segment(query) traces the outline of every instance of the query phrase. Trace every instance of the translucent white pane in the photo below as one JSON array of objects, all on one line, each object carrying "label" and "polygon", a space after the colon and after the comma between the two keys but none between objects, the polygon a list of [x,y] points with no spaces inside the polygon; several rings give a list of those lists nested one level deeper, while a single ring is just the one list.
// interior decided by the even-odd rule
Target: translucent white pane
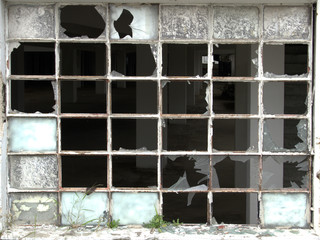
[{"label": "translucent white pane", "polygon": [[308,39],[310,35],[310,30],[311,32],[310,25],[311,20],[310,13],[310,7],[290,7],[286,6],[284,7],[266,7],[264,10],[264,37],[268,39]]},{"label": "translucent white pane", "polygon": [[58,165],[56,156],[10,156],[10,186],[13,188],[25,189],[56,188],[58,187]]},{"label": "translucent white pane", "polygon": [[8,18],[9,38],[54,38],[54,7],[51,5],[44,6],[34,5],[36,6],[28,5],[16,5],[8,7]]},{"label": "translucent white pane", "polygon": [[108,202],[108,197],[107,193],[97,193],[97,192],[87,195],[85,193],[67,192],[63,192],[62,195],[61,205],[62,207],[62,224],[65,225],[74,225],[72,226],[87,224],[95,224],[99,223],[106,222],[108,218],[108,211],[109,207]]},{"label": "translucent white pane", "polygon": [[158,39],[158,7],[149,5],[131,6],[122,6],[110,5],[110,35],[111,39]]},{"label": "translucent white pane", "polygon": [[254,39],[258,37],[259,10],[255,7],[215,7],[213,14],[213,37],[219,39]]},{"label": "translucent white pane", "polygon": [[57,144],[56,133],[57,124],[56,123],[56,119],[34,118],[10,118],[9,121],[9,127],[8,131],[9,141],[9,151],[15,152],[26,151],[36,151],[40,152],[51,151],[56,151]]},{"label": "translucent white pane", "polygon": [[280,193],[263,193],[262,198],[262,222],[265,227],[277,227],[275,226],[284,227],[307,227],[309,222],[308,195],[304,193],[290,193],[286,194]]},{"label": "translucent white pane", "polygon": [[195,6],[162,6],[161,11],[161,21],[162,25],[161,32],[161,37],[167,39],[208,39],[208,24],[209,14],[208,7],[202,6],[201,7]]},{"label": "translucent white pane", "polygon": [[158,193],[112,193],[112,216],[114,220],[120,220],[120,224],[141,224],[149,222],[156,213],[156,209],[158,209]]}]

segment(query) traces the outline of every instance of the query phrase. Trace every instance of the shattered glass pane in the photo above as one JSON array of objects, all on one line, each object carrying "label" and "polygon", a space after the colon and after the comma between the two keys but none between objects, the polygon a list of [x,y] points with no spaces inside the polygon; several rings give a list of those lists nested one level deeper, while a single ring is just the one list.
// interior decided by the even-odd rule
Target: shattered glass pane
[{"label": "shattered glass pane", "polygon": [[16,224],[38,225],[41,224],[57,224],[58,216],[57,193],[10,193],[10,199],[11,213],[13,218],[13,222]]},{"label": "shattered glass pane", "polygon": [[141,187],[156,188],[157,184],[157,168],[158,156],[112,156],[112,186],[117,187]]},{"label": "shattered glass pane", "polygon": [[207,48],[209,47],[205,44],[163,44],[162,47],[163,62],[162,67],[163,67],[162,74],[164,76],[199,76],[201,77],[207,75],[207,62],[202,59],[208,56]]},{"label": "shattered glass pane", "polygon": [[222,44],[218,45],[213,45],[213,67],[212,72],[213,76],[222,77],[226,77],[230,76],[235,77],[255,77],[257,74],[258,64],[257,66],[258,60],[257,62],[258,54],[257,56],[258,48],[258,44]]},{"label": "shattered glass pane", "polygon": [[308,193],[262,193],[262,225],[265,227],[275,227],[308,228],[310,219]]},{"label": "shattered glass pane", "polygon": [[106,17],[105,8],[101,6],[83,5],[73,6],[75,5],[68,5],[70,6],[65,6],[60,9],[60,22],[61,26],[60,31],[60,37],[64,38],[71,37],[69,38],[78,37],[82,37],[97,38],[105,36],[105,29],[106,25],[105,20]]},{"label": "shattered glass pane", "polygon": [[107,119],[92,119],[88,118],[84,119],[80,119],[63,118],[61,121],[61,146],[62,150],[107,150]]},{"label": "shattered glass pane", "polygon": [[16,45],[11,53],[11,75],[55,75],[55,62],[54,43],[21,43],[20,45]]},{"label": "shattered glass pane", "polygon": [[264,29],[263,34],[265,39],[308,39],[310,35],[311,23],[310,8],[302,6],[294,6],[290,7],[288,6],[278,7],[269,6],[264,8],[264,24],[263,22]]},{"label": "shattered glass pane", "polygon": [[140,224],[147,223],[156,215],[156,211],[159,212],[158,207],[159,201],[158,197],[158,193],[112,193],[112,219],[116,220],[120,220],[119,224],[123,225],[132,224]]},{"label": "shattered glass pane", "polygon": [[61,43],[60,46],[61,61],[60,62],[61,71],[61,75],[70,75],[93,76],[101,76],[105,75],[106,71],[106,45],[102,43]]},{"label": "shattered glass pane", "polygon": [[8,37],[11,38],[54,38],[54,5],[13,5],[8,8],[8,29],[11,29],[8,32]]},{"label": "shattered glass pane", "polygon": [[307,139],[308,135],[307,128],[307,120],[301,119],[303,120],[295,119],[266,119],[264,125],[263,148],[264,151],[270,151],[274,152],[281,151],[293,151],[304,152],[308,150]]},{"label": "shattered glass pane", "polygon": [[112,81],[112,95],[111,93],[112,100],[112,113],[146,113],[155,114],[158,112],[157,105],[157,82],[153,81],[144,81],[141,80],[137,81]]},{"label": "shattered glass pane", "polygon": [[224,151],[222,150],[229,151],[257,151],[258,143],[258,119],[214,119],[213,123],[213,145],[214,151]]},{"label": "shattered glass pane", "polygon": [[179,150],[190,151],[194,150],[201,151],[207,151],[207,144],[208,136],[207,138],[208,131],[207,133],[208,125],[208,120],[204,119],[165,119],[163,127],[163,149],[170,151],[175,151]]},{"label": "shattered glass pane", "polygon": [[214,7],[213,10],[214,21],[213,22],[213,37],[217,39],[254,39],[258,38],[259,11],[259,9],[255,7]]},{"label": "shattered glass pane", "polygon": [[213,215],[213,223],[220,224],[258,224],[258,194],[254,193],[213,193],[212,211]]},{"label": "shattered glass pane", "polygon": [[213,112],[216,114],[258,114],[258,83],[234,82],[213,82]]},{"label": "shattered glass pane", "polygon": [[208,26],[209,12],[209,8],[205,6],[161,6],[161,37],[164,39],[208,39]]},{"label": "shattered glass pane", "polygon": [[196,190],[208,190],[209,170],[209,156],[165,156],[161,158],[162,172],[162,181],[163,188],[167,188],[171,190],[183,190],[187,191]]},{"label": "shattered glass pane", "polygon": [[154,5],[139,5],[135,6],[131,5],[110,5],[110,35],[111,39],[158,39],[158,6]]},{"label": "shattered glass pane", "polygon": [[115,150],[133,149],[144,150],[157,150],[157,124],[158,124],[156,119],[112,119],[112,149]]},{"label": "shattered glass pane", "polygon": [[207,193],[163,193],[163,211],[164,221],[171,221],[179,219],[179,222],[188,223],[207,223]]},{"label": "shattered glass pane", "polygon": [[78,156],[61,156],[62,183],[62,187],[90,187],[94,186],[101,187],[107,187],[107,156],[102,156],[90,155],[82,156],[76,155]]},{"label": "shattered glass pane", "polygon": [[105,81],[81,81],[77,80],[75,81],[61,81],[61,112],[64,113],[106,113],[106,93],[107,89]]},{"label": "shattered glass pane", "polygon": [[305,156],[267,156],[263,158],[263,172],[262,187],[265,189],[274,189],[291,188],[298,189],[305,188],[309,188],[309,173],[308,175],[309,167],[309,158]]},{"label": "shattered glass pane", "polygon": [[108,220],[109,208],[108,193],[98,193],[96,192],[89,195],[84,193],[76,192],[63,192],[61,198],[62,218],[61,223],[64,225],[70,225],[73,227],[78,227],[82,225],[102,224],[106,224]]},{"label": "shattered glass pane", "polygon": [[201,81],[202,82],[196,81],[177,81],[173,82],[169,82],[163,87],[162,94],[162,112],[165,114],[205,114],[208,110],[208,104],[207,99],[209,94],[208,83]]},{"label": "shattered glass pane", "polygon": [[56,119],[44,118],[10,118],[9,121],[8,135],[9,141],[9,151],[13,152],[32,151],[42,152],[51,151],[56,151],[57,145],[57,126]]},{"label": "shattered glass pane", "polygon": [[259,161],[258,157],[252,156],[213,156],[212,161],[213,161],[212,178],[212,187],[215,188],[258,188],[259,180]]},{"label": "shattered glass pane", "polygon": [[263,95],[264,99],[264,109],[265,113],[274,114],[305,114],[307,111],[308,82],[266,82],[263,87],[264,93]]},{"label": "shattered glass pane", "polygon": [[44,113],[50,113],[54,112],[55,99],[53,86],[53,82],[49,81],[35,81],[11,80],[11,107],[12,111],[16,110],[20,112],[31,113],[39,112]]},{"label": "shattered glass pane", "polygon": [[151,45],[147,44],[111,44],[111,65],[112,75],[115,71],[118,75],[119,73],[126,76],[151,76],[155,73],[156,69],[156,64],[154,56],[151,47]]},{"label": "shattered glass pane", "polygon": [[57,157],[49,155],[45,156],[10,156],[10,171],[10,187],[20,189],[56,189],[58,186],[58,168]]},{"label": "shattered glass pane", "polygon": [[306,77],[308,73],[308,45],[304,44],[293,44],[275,45],[271,45],[265,44],[263,47],[263,64],[264,76],[269,78],[276,77],[289,77],[287,76],[296,77]]}]

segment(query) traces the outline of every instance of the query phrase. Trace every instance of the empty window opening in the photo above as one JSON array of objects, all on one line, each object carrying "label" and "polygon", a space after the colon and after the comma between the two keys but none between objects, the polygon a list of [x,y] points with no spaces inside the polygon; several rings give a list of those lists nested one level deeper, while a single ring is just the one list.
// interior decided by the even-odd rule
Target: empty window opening
[{"label": "empty window opening", "polygon": [[11,75],[55,75],[55,62],[54,43],[21,43],[19,47],[15,49],[11,52]]},{"label": "empty window opening", "polygon": [[104,76],[106,72],[106,48],[105,44],[98,43],[94,44],[90,43],[61,43],[60,46],[61,61],[60,62],[61,71],[61,75],[71,75],[94,76]]},{"label": "empty window opening", "polygon": [[54,112],[55,98],[54,93],[53,86],[51,81],[19,80],[11,80],[11,108],[13,111],[16,110],[20,112],[31,113],[39,112],[44,113],[50,113]]},{"label": "empty window opening", "polygon": [[167,76],[205,76],[207,73],[207,66],[208,46],[205,44],[163,44],[162,47],[163,61],[162,66],[163,68],[162,75]]},{"label": "empty window opening", "polygon": [[84,6],[86,5],[78,6],[73,6],[69,5],[71,6],[66,6],[60,9],[60,23],[62,28],[64,28],[64,34],[71,38],[76,37],[81,37],[86,36],[90,38],[98,38],[105,30],[105,26],[106,26],[104,18],[101,15],[97,10],[95,6]]},{"label": "empty window opening", "polygon": [[126,76],[151,76],[155,73],[156,67],[155,59],[150,45],[146,44],[111,44],[111,70]]},{"label": "empty window opening", "polygon": [[308,74],[308,45],[304,44],[295,44],[273,45],[269,45],[265,44],[263,47],[263,64],[264,74],[266,77],[270,77],[278,75],[287,75],[291,76]]},{"label": "empty window opening", "polygon": [[117,187],[131,187],[138,188],[136,187],[145,188],[156,188],[158,184],[157,183],[157,163],[158,161],[157,156],[112,156],[112,186]]},{"label": "empty window opening", "polygon": [[76,119],[62,118],[61,121],[61,146],[62,150],[107,150],[107,119]]},{"label": "empty window opening", "polygon": [[64,113],[106,113],[106,82],[102,81],[75,81],[60,81],[61,87],[61,112]]},{"label": "empty window opening", "polygon": [[213,45],[213,65],[212,74],[213,76],[222,77],[232,76],[239,77],[255,77],[257,74],[257,60],[258,54],[257,56],[258,44],[253,44],[222,44],[218,45]]},{"label": "empty window opening", "polygon": [[208,109],[208,103],[206,102],[207,90],[208,84],[204,82],[188,81],[179,81],[174,82],[167,82],[162,91],[162,97],[163,101],[162,106],[162,112],[165,114],[204,114]]},{"label": "empty window opening", "polygon": [[112,81],[112,113],[144,113],[155,114],[158,112],[157,107],[157,82],[153,81],[145,81],[141,80],[137,81]]},{"label": "empty window opening", "polygon": [[78,156],[61,156],[62,181],[62,187],[91,187],[95,186],[100,187],[107,187],[107,156],[97,156],[93,155],[87,156],[82,156],[76,155]]},{"label": "empty window opening", "polygon": [[112,119],[112,150],[126,149],[157,150],[157,119]]},{"label": "empty window opening", "polygon": [[130,25],[132,22],[134,18],[134,17],[131,13],[131,12],[126,9],[123,9],[121,14],[119,18],[113,23],[115,30],[118,32],[120,40],[122,38],[123,38],[128,35],[129,36],[132,38],[132,29]]}]

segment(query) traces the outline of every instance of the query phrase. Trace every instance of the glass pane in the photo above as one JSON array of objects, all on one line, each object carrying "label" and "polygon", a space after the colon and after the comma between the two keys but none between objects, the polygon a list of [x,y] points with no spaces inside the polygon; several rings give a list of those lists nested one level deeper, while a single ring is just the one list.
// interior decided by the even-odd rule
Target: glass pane
[{"label": "glass pane", "polygon": [[258,119],[215,119],[213,122],[213,145],[214,151],[257,151],[258,143]]},{"label": "glass pane", "polygon": [[209,179],[209,156],[163,156],[161,160],[162,178],[162,187],[167,188],[171,190],[208,190],[207,184]]},{"label": "glass pane", "polygon": [[61,165],[62,171],[62,187],[107,187],[107,156],[98,156],[92,155],[82,156],[76,155],[78,156],[61,156],[62,162],[61,160],[62,167]]},{"label": "glass pane", "polygon": [[107,119],[71,119],[65,118],[61,120],[61,146],[62,150],[107,150]]},{"label": "glass pane", "polygon": [[309,173],[308,175],[309,167],[309,158],[305,156],[267,156],[263,158],[263,178],[262,185],[264,189],[272,189],[293,188],[297,189],[304,188],[309,188]]},{"label": "glass pane", "polygon": [[208,84],[207,82],[191,81],[179,81],[174,82],[169,82],[164,85],[162,92],[162,112],[165,114],[203,114],[207,112],[209,107],[207,102],[209,93]]},{"label": "glass pane", "polygon": [[57,126],[56,119],[42,118],[10,118],[9,121],[8,135],[9,139],[9,151],[13,152],[32,151],[42,152],[51,151],[56,151],[57,145]]},{"label": "glass pane", "polygon": [[112,185],[115,187],[141,187],[156,188],[158,184],[157,183],[157,168],[158,156],[112,156]]},{"label": "glass pane", "polygon": [[208,137],[207,136],[208,120],[198,119],[172,119],[174,120],[165,119],[163,125],[162,131],[163,137],[163,149],[170,151],[175,151],[179,150],[186,151],[190,151],[194,150],[201,151],[207,151],[207,141]]},{"label": "glass pane", "polygon": [[258,114],[258,83],[234,82],[213,82],[213,112],[216,114]]},{"label": "glass pane", "polygon": [[163,193],[163,215],[165,221],[171,221],[179,219],[179,222],[188,223],[207,223],[207,193],[195,193],[189,192],[191,193]]},{"label": "glass pane", "polygon": [[51,113],[55,111],[54,82],[48,81],[35,81],[11,80],[11,107],[12,111],[16,111],[28,113],[33,113],[37,112],[46,113]]},{"label": "glass pane", "polygon": [[112,119],[112,149],[115,150],[133,149],[144,150],[153,150],[157,149],[157,123],[158,123],[156,119]]},{"label": "glass pane", "polygon": [[209,47],[205,44],[163,44],[162,47],[163,62],[162,67],[163,67],[162,74],[164,76],[205,76],[207,73],[207,62],[208,50],[206,49]]},{"label": "glass pane", "polygon": [[106,83],[103,81],[61,81],[61,112],[64,113],[106,113]]},{"label": "glass pane", "polygon": [[212,188],[258,188],[259,180],[259,158],[254,156],[213,156],[212,183]]},{"label": "glass pane", "polygon": [[133,224],[141,224],[149,222],[153,217],[156,213],[156,210],[159,214],[158,206],[159,202],[158,197],[158,193],[112,193],[112,218],[115,220],[120,220],[120,225]]},{"label": "glass pane", "polygon": [[161,37],[164,39],[208,39],[208,28],[209,12],[209,8],[205,6],[165,6],[165,5],[161,7]]},{"label": "glass pane", "polygon": [[155,114],[158,112],[157,107],[157,82],[149,81],[144,81],[138,80],[140,81],[112,81],[112,113],[146,113]]}]

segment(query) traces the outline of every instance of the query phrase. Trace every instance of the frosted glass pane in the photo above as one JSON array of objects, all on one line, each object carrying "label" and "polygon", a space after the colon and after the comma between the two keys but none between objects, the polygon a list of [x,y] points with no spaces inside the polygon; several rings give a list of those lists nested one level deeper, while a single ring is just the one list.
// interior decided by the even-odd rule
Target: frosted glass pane
[{"label": "frosted glass pane", "polygon": [[86,223],[89,224],[96,224],[99,222],[101,223],[106,221],[108,216],[108,197],[107,193],[98,193],[96,192],[89,195],[83,193],[67,192],[63,192],[62,195],[61,205],[62,207],[62,225],[81,225]]},{"label": "frosted glass pane", "polygon": [[278,226],[285,227],[308,227],[309,218],[308,207],[308,195],[304,193],[290,193],[286,194],[280,193],[263,193],[262,198],[262,205],[263,211],[262,218],[262,222],[265,227],[274,227]]},{"label": "frosted glass pane", "polygon": [[15,152],[26,151],[36,151],[40,152],[51,151],[56,151],[57,145],[56,132],[56,128],[57,128],[55,119],[35,118],[10,118],[9,121],[9,127],[8,131],[9,141],[9,151]]},{"label": "frosted glass pane", "polygon": [[155,209],[158,209],[158,193],[112,193],[112,215],[114,220],[120,220],[120,224],[141,224],[149,222],[156,213]]}]

